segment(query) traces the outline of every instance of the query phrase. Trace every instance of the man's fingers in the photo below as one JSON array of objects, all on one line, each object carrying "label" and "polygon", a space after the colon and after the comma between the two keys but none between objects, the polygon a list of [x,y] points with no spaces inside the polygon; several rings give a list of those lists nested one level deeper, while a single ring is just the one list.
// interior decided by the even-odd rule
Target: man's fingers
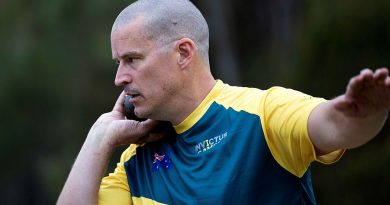
[{"label": "man's fingers", "polygon": [[343,112],[348,116],[355,116],[364,117],[371,113],[379,110],[388,109],[390,106],[390,81],[389,72],[387,68],[376,69],[374,73],[371,69],[365,69],[360,72],[360,74],[352,78],[351,79],[347,87],[347,91],[345,94],[334,100],[334,104],[337,109]]},{"label": "man's fingers", "polygon": [[158,126],[159,122],[157,121],[148,119],[148,120],[140,122],[137,124],[137,128],[141,137],[138,138],[135,143],[138,144],[144,143],[147,142],[151,142],[159,140],[164,137],[164,134],[162,133],[156,133],[152,132],[153,129]]},{"label": "man's fingers", "polygon": [[125,132],[130,133],[131,133],[136,136],[144,136],[151,132],[158,124],[158,121],[148,119],[148,120],[140,122],[139,121],[131,120],[123,120],[124,124],[124,129],[128,130]]},{"label": "man's fingers", "polygon": [[118,98],[114,106],[113,111],[118,111],[116,112],[124,113],[124,108],[125,94],[123,90],[122,92]]},{"label": "man's fingers", "polygon": [[362,86],[366,87],[374,84],[374,74],[372,70],[365,68],[367,69],[362,70],[360,76],[362,76],[363,81],[364,85]]},{"label": "man's fingers", "polygon": [[124,120],[116,120],[112,122],[109,128],[108,132],[111,137],[111,141],[114,146],[117,146],[127,144],[131,144],[135,143],[138,144],[145,141],[150,134],[154,127],[158,126],[158,122],[153,120],[148,120],[141,122],[133,120],[128,120],[122,119]]},{"label": "man's fingers", "polygon": [[360,75],[368,75],[373,73],[373,71],[372,70],[368,68],[363,68],[365,69],[361,70]]},{"label": "man's fingers", "polygon": [[348,91],[353,93],[357,93],[359,92],[366,87],[367,87],[372,84],[373,84],[374,80],[373,76],[373,72],[369,69],[365,69],[361,71],[359,75],[356,76],[351,79],[348,85]]},{"label": "man's fingers", "polygon": [[176,131],[175,133],[174,129],[170,123],[163,121],[147,120],[140,123],[144,123],[143,127],[148,130],[146,134],[146,135],[139,139],[137,143],[140,143],[157,141],[163,138],[176,136]]},{"label": "man's fingers", "polygon": [[155,128],[159,123],[159,121],[149,119],[141,122],[140,121],[140,125],[142,126],[142,128],[149,132],[151,130]]},{"label": "man's fingers", "polygon": [[385,81],[388,76],[388,69],[386,68],[379,68],[381,69],[377,69],[374,74],[374,79],[376,83],[376,84],[381,85],[385,84]]},{"label": "man's fingers", "polygon": [[352,78],[351,79],[348,84],[348,91],[352,93],[349,94],[360,92],[365,86],[365,82],[369,80],[370,72],[370,70],[369,69],[365,69],[361,71],[360,74]]},{"label": "man's fingers", "polygon": [[387,77],[384,82],[387,88],[390,89],[390,77]]}]

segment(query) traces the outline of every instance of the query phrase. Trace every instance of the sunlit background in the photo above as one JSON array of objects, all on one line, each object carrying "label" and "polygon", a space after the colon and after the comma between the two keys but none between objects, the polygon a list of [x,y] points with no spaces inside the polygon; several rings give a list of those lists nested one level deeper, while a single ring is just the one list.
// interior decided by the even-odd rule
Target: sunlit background
[{"label": "sunlit background", "polygon": [[[111,26],[117,14],[132,1],[92,0],[0,0],[0,151],[1,173],[0,204],[54,204],[90,127],[99,115],[110,110],[121,89],[113,85],[117,65],[112,61],[109,41]],[[214,76],[230,84],[256,87],[264,89],[277,85],[293,88],[314,95],[330,99],[343,92],[350,77],[366,67],[374,68],[390,65],[390,0],[365,1],[361,0],[244,0],[238,1],[228,0],[194,1],[209,23],[211,36],[210,43],[211,66]],[[312,172],[315,194],[319,204],[380,204],[388,202],[390,178],[390,131],[388,123],[378,137],[363,147],[348,151],[340,161],[331,166],[314,163]],[[110,165],[109,172],[113,169],[119,153],[124,148],[119,148]]]}]

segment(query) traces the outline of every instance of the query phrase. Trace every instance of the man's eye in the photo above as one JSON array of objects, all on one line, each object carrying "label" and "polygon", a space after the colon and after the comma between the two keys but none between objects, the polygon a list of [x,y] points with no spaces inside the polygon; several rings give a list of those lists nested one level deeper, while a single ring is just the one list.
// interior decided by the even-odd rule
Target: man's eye
[{"label": "man's eye", "polygon": [[135,59],[136,58],[132,58],[130,57],[125,59],[126,63],[133,63]]},{"label": "man's eye", "polygon": [[119,60],[115,60],[115,62],[118,66],[120,63],[120,61]]}]

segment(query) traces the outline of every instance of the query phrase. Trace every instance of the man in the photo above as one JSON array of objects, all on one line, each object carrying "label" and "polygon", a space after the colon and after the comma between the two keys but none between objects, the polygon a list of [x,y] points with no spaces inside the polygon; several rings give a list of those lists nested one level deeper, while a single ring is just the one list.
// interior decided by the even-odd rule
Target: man
[{"label": "man", "polygon": [[[390,105],[390,80],[386,67],[373,71],[366,69],[349,81],[345,94],[328,101],[285,88],[275,87],[265,90],[230,86],[212,77],[208,60],[208,26],[201,13],[189,1],[183,0],[160,1],[156,0],[145,0],[135,2],[120,13],[113,26],[111,36],[112,55],[119,65],[114,83],[124,88],[111,112],[102,115],[92,127],[76,160],[59,198],[58,204],[254,204],[316,204],[310,178],[310,163],[314,160],[330,164],[340,158],[344,150],[362,145],[374,137],[383,128]],[[123,154],[114,173],[102,178],[114,148],[125,144],[132,144]],[[131,95],[136,116],[149,119],[142,122],[125,119],[123,106],[125,95]],[[178,135],[170,141],[161,133],[152,132],[160,121],[170,121]]]}]

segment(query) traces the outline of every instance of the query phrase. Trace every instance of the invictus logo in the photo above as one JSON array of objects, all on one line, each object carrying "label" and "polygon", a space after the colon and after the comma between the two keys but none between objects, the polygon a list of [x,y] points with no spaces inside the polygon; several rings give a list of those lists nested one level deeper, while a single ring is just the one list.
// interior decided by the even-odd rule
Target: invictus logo
[{"label": "invictus logo", "polygon": [[209,150],[218,144],[228,136],[228,132],[225,132],[221,134],[211,138],[205,140],[201,142],[196,145],[195,146],[195,152],[199,154],[199,153],[204,152]]}]

